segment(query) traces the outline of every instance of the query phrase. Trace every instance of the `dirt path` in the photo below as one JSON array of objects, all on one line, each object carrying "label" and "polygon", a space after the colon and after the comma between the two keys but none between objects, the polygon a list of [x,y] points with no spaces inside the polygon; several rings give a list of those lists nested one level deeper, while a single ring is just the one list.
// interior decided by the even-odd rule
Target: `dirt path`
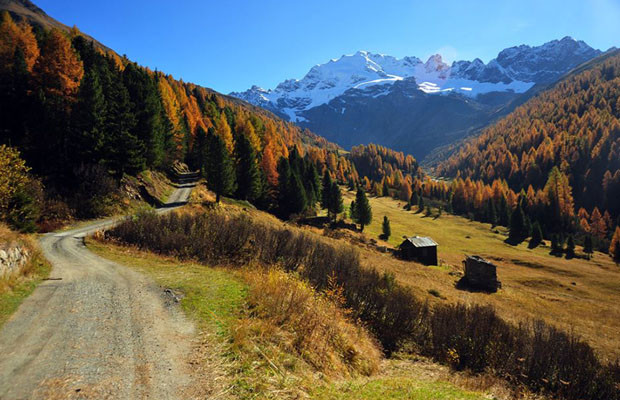
[{"label": "dirt path", "polygon": [[[72,231],[45,235],[40,241],[43,252],[53,265],[51,277],[61,280],[49,280],[39,286],[0,331],[0,399],[99,398],[127,399],[140,398],[163,399],[184,398],[183,391],[191,382],[187,359],[192,345],[193,327],[176,308],[168,305],[161,289],[139,273],[94,255],[85,248],[82,238],[89,233],[116,222],[109,220]],[[193,184],[187,182],[171,195],[167,207],[158,211],[164,212],[187,201]]]}]

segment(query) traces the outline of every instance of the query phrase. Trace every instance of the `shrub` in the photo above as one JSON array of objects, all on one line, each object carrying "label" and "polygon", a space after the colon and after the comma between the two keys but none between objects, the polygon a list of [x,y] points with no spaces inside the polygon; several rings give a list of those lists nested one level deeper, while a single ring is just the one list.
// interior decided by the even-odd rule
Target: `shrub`
[{"label": "shrub", "polygon": [[506,322],[490,307],[455,304],[430,306],[416,297],[410,289],[396,282],[393,275],[379,273],[376,269],[362,267],[357,251],[351,246],[335,246],[321,238],[298,230],[255,223],[245,216],[228,216],[214,212],[199,215],[180,215],[174,213],[162,216],[145,212],[106,232],[109,237],[160,253],[206,261],[239,264],[255,259],[264,264],[278,266],[284,270],[297,273],[319,291],[327,291],[335,284],[342,288],[344,306],[353,311],[353,317],[360,319],[378,339],[387,355],[410,343],[421,353],[451,365],[455,368],[476,371],[491,371],[513,382],[525,384],[533,390],[547,392],[568,399],[620,399],[620,389],[616,386],[619,367],[602,365],[589,345],[573,335],[565,333],[540,321],[515,325]]}]

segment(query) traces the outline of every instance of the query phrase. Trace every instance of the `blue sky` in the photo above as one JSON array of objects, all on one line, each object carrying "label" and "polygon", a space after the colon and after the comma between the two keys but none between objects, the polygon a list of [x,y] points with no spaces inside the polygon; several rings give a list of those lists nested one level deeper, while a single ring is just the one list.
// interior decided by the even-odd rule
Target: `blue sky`
[{"label": "blue sky", "polygon": [[314,65],[359,50],[366,50],[400,57],[408,55],[424,58],[439,52],[449,61],[479,57],[486,62],[493,58],[504,48],[521,44],[539,45],[550,40],[571,36],[602,50],[615,46],[620,47],[620,0],[466,0],[420,1],[406,0],[217,0],[109,0],[103,1],[33,0],[51,16],[68,25],[74,25],[120,53],[141,64],[226,93],[235,90],[243,90],[254,84],[270,89],[285,78],[301,78]]}]

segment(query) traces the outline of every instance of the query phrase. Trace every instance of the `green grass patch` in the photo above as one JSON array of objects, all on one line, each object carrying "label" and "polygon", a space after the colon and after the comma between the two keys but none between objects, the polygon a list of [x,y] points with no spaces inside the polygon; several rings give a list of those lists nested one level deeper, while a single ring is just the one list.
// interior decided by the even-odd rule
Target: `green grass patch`
[{"label": "green grass patch", "polygon": [[480,394],[462,390],[447,382],[437,381],[425,381],[407,377],[392,377],[367,380],[359,380],[320,386],[311,394],[311,398],[320,400],[327,399],[333,400],[344,399],[387,400],[405,399],[428,400],[476,400],[488,398]]},{"label": "green grass patch", "polygon": [[182,262],[174,259],[138,251],[124,247],[101,243],[91,239],[87,239],[87,245],[90,250],[105,258],[136,269],[150,276],[160,285],[183,295],[180,303],[182,308],[189,317],[196,322],[200,329],[211,328],[216,330],[219,335],[227,337],[230,333],[231,324],[238,318],[247,293],[247,286],[229,270],[221,268],[215,268],[190,262]]},{"label": "green grass patch", "polygon": [[32,271],[30,275],[25,277],[16,278],[8,284],[0,286],[0,329],[4,324],[17,309],[24,299],[29,296],[42,281],[49,276],[51,269],[51,265],[39,254],[35,253],[29,262],[32,263]]}]

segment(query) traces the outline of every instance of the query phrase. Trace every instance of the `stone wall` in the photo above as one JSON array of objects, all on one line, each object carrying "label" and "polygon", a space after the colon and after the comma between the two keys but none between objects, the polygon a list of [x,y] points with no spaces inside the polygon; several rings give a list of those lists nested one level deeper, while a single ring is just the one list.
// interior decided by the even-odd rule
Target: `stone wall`
[{"label": "stone wall", "polygon": [[0,278],[4,278],[18,274],[23,266],[28,262],[30,255],[30,251],[24,246],[14,243],[1,245],[0,243]]}]

